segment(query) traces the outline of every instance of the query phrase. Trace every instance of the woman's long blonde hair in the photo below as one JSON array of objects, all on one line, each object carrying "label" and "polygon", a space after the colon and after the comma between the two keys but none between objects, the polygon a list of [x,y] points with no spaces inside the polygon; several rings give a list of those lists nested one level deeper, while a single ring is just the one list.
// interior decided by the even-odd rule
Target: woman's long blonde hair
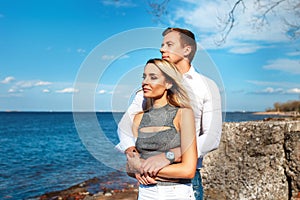
[{"label": "woman's long blonde hair", "polygon": [[[166,81],[172,84],[171,88],[167,90],[167,97],[168,103],[176,107],[189,108],[191,108],[190,104],[190,100],[184,87],[182,84],[183,78],[182,80],[182,75],[177,69],[174,64],[162,59],[154,58],[156,59],[151,59],[147,61],[146,65],[150,63],[154,64],[155,66],[159,68],[159,69],[165,77]],[[153,106],[153,102],[151,98],[146,98],[146,104],[144,104],[144,110],[148,110]]]}]

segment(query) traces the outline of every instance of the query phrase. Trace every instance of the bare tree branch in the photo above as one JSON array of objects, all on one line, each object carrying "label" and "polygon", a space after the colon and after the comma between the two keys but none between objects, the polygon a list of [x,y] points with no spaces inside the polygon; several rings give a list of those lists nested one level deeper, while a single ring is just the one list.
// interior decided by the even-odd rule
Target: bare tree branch
[{"label": "bare tree branch", "polygon": [[[272,16],[272,17],[277,16],[282,29],[286,25],[285,31],[285,35],[291,39],[295,39],[295,40],[300,38],[300,0],[247,0],[247,2],[255,6],[254,10],[251,14],[254,18],[251,23],[255,29],[260,29],[269,25],[268,19]],[[244,14],[247,8],[244,0],[235,0],[230,9],[226,17],[217,17],[220,25],[220,29],[221,39],[214,42],[218,45],[221,45],[225,43],[228,37],[234,28],[237,24],[238,19]],[[150,9],[149,12],[154,17],[154,21],[158,22],[162,22],[168,14],[168,6],[171,0],[145,0]],[[242,13],[237,12],[239,8],[242,8]],[[281,12],[284,8],[286,12]],[[288,13],[289,16],[284,15]]]},{"label": "bare tree branch", "polygon": [[273,1],[268,2],[266,5],[261,5],[261,0],[256,0],[256,4],[258,5],[258,10],[262,10],[262,13],[260,15],[256,15],[256,18],[254,20],[254,25],[258,28],[265,26],[263,25],[268,25],[268,14],[271,12],[275,13],[275,9],[282,3],[288,1],[286,0],[281,0],[273,2]]},{"label": "bare tree branch", "polygon": [[285,23],[287,27],[286,30],[286,34],[290,39],[295,40],[300,38],[300,0],[299,3],[296,4],[292,7],[291,8],[294,12],[294,16],[295,16],[293,21],[286,19],[284,19],[284,23]]},{"label": "bare tree branch", "polygon": [[150,11],[148,11],[153,17],[154,15],[154,21],[159,22],[161,22],[163,18],[164,15],[165,17],[168,13],[167,10],[168,2],[169,4],[170,0],[164,0],[160,2],[153,0],[147,0],[148,6],[150,7]]},{"label": "bare tree branch", "polygon": [[[235,12],[237,8],[241,3],[243,7],[243,11],[245,9],[245,5],[243,1],[244,0],[237,0],[228,14],[228,18],[225,21],[223,29],[220,31],[223,32],[221,39],[221,40],[214,42],[218,45],[222,45],[221,44],[225,43],[226,40],[229,34],[232,30],[235,24]],[[220,18],[219,19],[220,21]]]},{"label": "bare tree branch", "polygon": [[[300,2],[297,0],[253,0],[256,5],[257,9],[256,8],[257,13],[253,13],[254,16],[256,16],[253,22],[254,28],[259,29],[268,25],[268,18],[271,13],[278,16],[287,27],[285,33],[289,38],[294,39],[300,39]],[[243,4],[244,10],[246,7],[243,0],[237,0],[234,4],[231,9],[228,13],[228,18],[224,23],[224,27],[221,31],[222,36],[220,41],[218,41],[218,45],[225,43],[228,36],[234,27],[235,25],[235,20],[239,17],[236,12],[236,10],[239,4]],[[286,9],[293,18],[294,20],[292,21],[285,16],[281,16],[277,9],[281,5],[285,3],[286,5]]]}]

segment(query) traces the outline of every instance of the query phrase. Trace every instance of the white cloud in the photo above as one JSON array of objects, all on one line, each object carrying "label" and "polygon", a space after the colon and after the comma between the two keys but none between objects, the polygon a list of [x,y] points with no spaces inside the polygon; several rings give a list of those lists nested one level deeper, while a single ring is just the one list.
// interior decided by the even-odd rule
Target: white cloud
[{"label": "white cloud", "polygon": [[66,89],[58,90],[57,89],[56,93],[75,93],[79,92],[79,90],[74,88],[64,88]]},{"label": "white cloud", "polygon": [[259,91],[255,91],[254,93],[259,94],[277,94],[281,93],[280,94],[284,93],[284,90],[281,88],[276,88],[268,87],[264,89]]},{"label": "white cloud", "polygon": [[27,81],[21,81],[17,82],[14,86],[16,88],[30,88],[49,85],[53,84],[51,82],[43,81],[29,80],[25,80]]},{"label": "white cloud", "polygon": [[130,1],[132,0],[102,0],[101,3],[106,6],[113,6],[118,8],[119,7],[135,7],[136,5],[132,2]]},{"label": "white cloud", "polygon": [[239,54],[246,54],[253,53],[262,48],[264,48],[258,45],[246,44],[247,45],[242,45],[234,47],[229,50],[229,52]]},{"label": "white cloud", "polygon": [[51,91],[48,89],[43,89],[42,92],[45,93],[49,93]]},{"label": "white cloud", "polygon": [[287,93],[290,94],[300,94],[300,88],[294,88],[287,90]]},{"label": "white cloud", "polygon": [[103,90],[100,90],[99,89],[98,94],[104,94],[108,91],[101,89]]},{"label": "white cloud", "polygon": [[200,1],[198,0],[183,0],[181,1],[193,4],[195,4]]},{"label": "white cloud", "polygon": [[286,82],[276,82],[268,81],[252,80],[247,80],[246,82],[256,85],[262,86],[266,86],[281,87],[300,87],[300,83]]},{"label": "white cloud", "polygon": [[14,88],[10,88],[8,91],[8,93],[21,93],[25,90],[22,89]]},{"label": "white cloud", "polygon": [[281,59],[278,59],[276,60],[268,61],[268,64],[264,66],[263,65],[263,69],[273,70],[277,70],[287,72],[293,74],[300,74],[300,60]]},{"label": "white cloud", "polygon": [[269,87],[267,88],[263,90],[262,89],[262,93],[267,93],[271,94],[276,93],[282,93],[285,91],[281,88],[275,88]]},{"label": "white cloud", "polygon": [[300,51],[296,51],[294,52],[290,52],[286,54],[289,56],[300,56]]},{"label": "white cloud", "polygon": [[13,88],[10,88],[8,91],[8,93],[15,93],[17,91]]},{"label": "white cloud", "polygon": [[1,83],[6,84],[8,84],[15,80],[16,79],[12,76],[10,76],[6,77],[3,81],[2,79]]},{"label": "white cloud", "polygon": [[127,56],[126,54],[122,56],[121,55],[120,59],[126,59],[130,58],[128,54]]},{"label": "white cloud", "polygon": [[278,88],[269,87],[265,88],[265,89],[253,92],[253,93],[258,94],[281,94],[285,95],[294,94],[300,94],[300,88],[296,88],[288,89]]},{"label": "white cloud", "polygon": [[[283,15],[286,19],[289,15],[288,9],[284,9],[287,5],[289,1],[282,2],[278,7],[274,8],[274,12],[269,12],[266,19],[267,20],[265,25],[259,26],[256,16],[261,15],[265,8],[257,4],[255,0],[244,1],[245,9],[240,3],[235,12],[235,25],[226,40],[225,48],[234,47],[230,52],[237,53],[251,53],[261,48],[252,45],[241,47],[238,44],[246,41],[277,42],[287,41],[288,39],[284,34],[284,23],[282,19]],[[222,34],[222,29],[228,16],[231,9],[236,1],[232,0],[226,1],[222,0],[208,1],[198,1],[184,0],[184,3],[188,6],[175,8],[173,14],[171,11],[171,18],[176,25],[181,24],[183,19],[185,25],[194,27],[196,33],[199,33],[200,43],[206,48],[210,48],[216,41],[220,41]],[[189,6],[192,9],[185,9]]]},{"label": "white cloud", "polygon": [[122,94],[123,93],[119,90],[113,90],[107,93],[114,95],[118,94]]},{"label": "white cloud", "polygon": [[118,57],[114,55],[104,55],[100,58],[103,60],[107,60],[122,59],[128,59],[129,57],[129,56],[125,54],[125,55]]},{"label": "white cloud", "polygon": [[20,81],[16,83],[17,88],[18,87],[25,88],[29,88],[37,86],[43,86],[52,84],[51,82],[39,81],[35,81],[31,80],[29,81]]},{"label": "white cloud", "polygon": [[78,53],[85,53],[86,51],[86,50],[79,48],[77,50]]},{"label": "white cloud", "polygon": [[116,58],[116,56],[112,55],[104,55],[100,58],[103,60],[112,60]]},{"label": "white cloud", "polygon": [[34,86],[35,84],[35,82],[33,81],[20,81],[16,83],[16,86],[22,88],[30,88]]},{"label": "white cloud", "polygon": [[53,83],[49,82],[43,81],[39,81],[37,82],[33,85],[38,86],[43,86],[50,85]]},{"label": "white cloud", "polygon": [[176,10],[175,11],[174,16],[175,14],[175,23],[177,19],[178,20],[183,19],[185,23],[191,25],[196,28],[206,33],[211,33],[215,31],[217,27],[216,28],[217,20],[216,16],[217,12],[216,8],[218,8],[218,4],[217,2],[207,1],[203,3],[203,2],[199,1],[199,3],[195,5],[196,4],[193,5],[194,9],[186,9],[186,7],[181,7]]}]

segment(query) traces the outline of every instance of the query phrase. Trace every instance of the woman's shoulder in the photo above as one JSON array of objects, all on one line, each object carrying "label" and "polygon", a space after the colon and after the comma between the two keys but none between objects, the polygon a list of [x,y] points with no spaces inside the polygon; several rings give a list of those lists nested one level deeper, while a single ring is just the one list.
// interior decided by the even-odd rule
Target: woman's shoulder
[{"label": "woman's shoulder", "polygon": [[178,117],[185,117],[192,116],[193,118],[194,115],[193,110],[190,108],[185,107],[181,107],[179,108],[177,113]]},{"label": "woman's shoulder", "polygon": [[189,113],[193,113],[193,112],[192,108],[184,107],[180,107],[178,110],[182,112]]},{"label": "woman's shoulder", "polygon": [[143,116],[144,112],[140,112],[138,113],[134,116],[133,122],[135,123],[138,123],[139,124]]}]

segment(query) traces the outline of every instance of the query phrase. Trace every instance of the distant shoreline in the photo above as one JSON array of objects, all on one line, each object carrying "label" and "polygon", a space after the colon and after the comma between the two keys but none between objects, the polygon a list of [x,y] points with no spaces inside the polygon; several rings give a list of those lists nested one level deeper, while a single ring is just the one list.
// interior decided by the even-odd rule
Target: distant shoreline
[{"label": "distant shoreline", "polygon": [[299,116],[300,114],[299,112],[291,111],[293,112],[288,112],[272,111],[265,111],[263,112],[255,112],[252,114],[257,115],[270,115],[285,116]]}]

